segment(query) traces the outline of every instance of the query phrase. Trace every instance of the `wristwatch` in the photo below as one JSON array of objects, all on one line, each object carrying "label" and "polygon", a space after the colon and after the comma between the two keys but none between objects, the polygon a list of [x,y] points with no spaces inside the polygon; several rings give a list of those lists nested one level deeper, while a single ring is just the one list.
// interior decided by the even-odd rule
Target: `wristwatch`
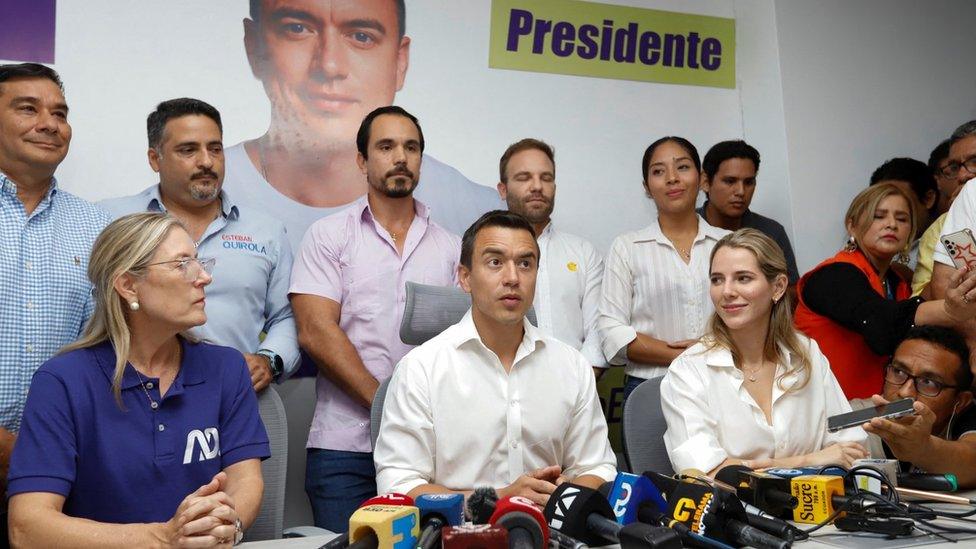
[{"label": "wristwatch", "polygon": [[283,361],[279,355],[267,349],[259,349],[256,354],[268,358],[273,379],[277,381],[283,371]]},{"label": "wristwatch", "polygon": [[235,532],[233,545],[238,545],[242,540],[244,536],[243,526],[239,517],[235,521]]}]

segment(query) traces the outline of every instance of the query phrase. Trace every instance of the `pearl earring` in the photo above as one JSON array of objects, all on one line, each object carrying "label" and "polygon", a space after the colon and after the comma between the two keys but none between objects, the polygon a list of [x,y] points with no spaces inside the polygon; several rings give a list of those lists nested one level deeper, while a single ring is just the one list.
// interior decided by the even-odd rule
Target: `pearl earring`
[{"label": "pearl earring", "polygon": [[134,301],[129,303],[129,307],[131,311],[138,311],[140,307],[139,303],[136,301]]}]

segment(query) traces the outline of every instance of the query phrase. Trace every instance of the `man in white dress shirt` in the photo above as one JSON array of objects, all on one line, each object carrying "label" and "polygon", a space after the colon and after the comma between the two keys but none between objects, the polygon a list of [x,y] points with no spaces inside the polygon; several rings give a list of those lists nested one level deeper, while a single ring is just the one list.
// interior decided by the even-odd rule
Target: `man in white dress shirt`
[{"label": "man in white dress shirt", "polygon": [[599,404],[589,361],[573,347],[543,333],[524,318],[533,298],[540,251],[531,225],[522,216],[495,210],[484,215],[464,233],[458,274],[461,287],[472,296],[472,309],[454,326],[407,354],[396,367],[386,397],[381,429],[374,453],[378,493],[399,492],[415,497],[424,493],[469,492],[476,487],[491,486],[502,496],[522,495],[543,506],[558,483],[565,480],[595,488],[615,477],[615,458],[607,437],[607,426]]},{"label": "man in white dress shirt", "polygon": [[596,325],[604,266],[602,256],[591,243],[578,236],[554,229],[551,217],[554,208],[556,187],[554,153],[551,146],[539,139],[525,138],[509,146],[500,158],[500,181],[497,186],[501,198],[506,201],[509,211],[520,214],[531,223],[535,231],[541,256],[537,275],[534,305],[539,327],[553,336],[581,351],[599,377],[608,365],[602,351]]}]

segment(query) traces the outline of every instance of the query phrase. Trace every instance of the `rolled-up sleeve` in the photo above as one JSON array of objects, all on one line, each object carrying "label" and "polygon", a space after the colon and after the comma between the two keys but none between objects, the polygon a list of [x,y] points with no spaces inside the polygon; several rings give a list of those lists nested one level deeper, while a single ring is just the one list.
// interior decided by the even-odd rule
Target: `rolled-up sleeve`
[{"label": "rolled-up sleeve", "polygon": [[618,237],[614,241],[607,257],[601,291],[601,296],[597,326],[604,356],[610,364],[619,365],[626,363],[626,348],[637,336],[637,330],[631,326],[631,315],[633,299],[633,273],[629,262],[625,239]]},{"label": "rolled-up sleeve", "polygon": [[378,493],[406,493],[418,486],[430,483],[434,475],[434,462],[435,442],[428,381],[420,364],[413,362],[406,356],[395,368],[385,398],[380,432],[373,452],[376,469],[376,480]]},{"label": "rolled-up sleeve", "polygon": [[290,281],[293,258],[290,245],[283,227],[276,238],[277,255],[267,287],[264,315],[266,319],[264,329],[266,336],[259,348],[272,351],[282,359],[284,370],[278,381],[284,381],[297,369],[300,359],[295,321],[288,297],[288,289]]},{"label": "rolled-up sleeve", "polygon": [[679,356],[670,366],[661,383],[661,403],[667,426],[664,440],[674,471],[680,471],[691,468],[707,472],[713,470],[729,456],[716,437],[718,422],[709,406],[707,397],[708,381],[699,374],[687,356]]},{"label": "rolled-up sleeve", "polygon": [[579,389],[572,420],[564,438],[563,475],[571,479],[584,475],[594,475],[611,482],[616,476],[616,459],[608,438],[608,430],[604,414],[600,405],[591,366],[580,353],[574,374],[578,379]]},{"label": "rolled-up sleeve", "polygon": [[584,325],[584,340],[580,351],[589,362],[592,367],[606,367],[608,364],[601,347],[600,338],[597,326],[600,305],[602,282],[605,268],[602,256],[593,246],[587,245],[585,249],[587,270],[582,300],[582,313]]}]

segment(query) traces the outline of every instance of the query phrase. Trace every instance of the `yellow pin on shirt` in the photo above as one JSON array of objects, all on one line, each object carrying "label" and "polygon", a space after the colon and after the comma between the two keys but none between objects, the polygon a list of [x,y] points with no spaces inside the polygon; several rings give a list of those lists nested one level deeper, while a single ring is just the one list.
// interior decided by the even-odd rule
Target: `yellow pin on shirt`
[{"label": "yellow pin on shirt", "polygon": [[573,262],[568,262],[567,265],[567,269],[571,272],[576,272],[578,268],[578,267],[577,263]]}]

